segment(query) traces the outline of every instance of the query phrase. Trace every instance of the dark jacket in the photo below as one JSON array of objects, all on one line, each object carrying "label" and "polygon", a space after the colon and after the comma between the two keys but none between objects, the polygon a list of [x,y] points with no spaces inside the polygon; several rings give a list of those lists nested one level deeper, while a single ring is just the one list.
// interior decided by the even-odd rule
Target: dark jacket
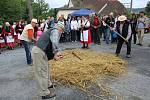
[{"label": "dark jacket", "polygon": [[[107,17],[105,21],[104,22],[111,27],[114,27],[115,21],[116,20],[112,17]],[[109,28],[108,26],[103,26],[104,29]]]},{"label": "dark jacket", "polygon": [[133,18],[130,20],[131,26],[132,31],[135,31],[137,27],[137,18]]},{"label": "dark jacket", "polygon": [[47,56],[48,60],[49,60],[53,59],[54,55],[53,49],[52,42],[50,38],[51,33],[52,29],[49,29],[49,30],[43,33],[42,34],[40,38],[38,39],[37,43],[37,47],[38,47],[42,50],[44,51]]},{"label": "dark jacket", "polygon": [[128,31],[130,23],[127,21],[125,21],[125,22],[122,29],[122,34],[121,34],[120,29],[120,22],[118,22],[120,21],[116,22],[116,31],[123,36],[125,39],[128,35]]}]

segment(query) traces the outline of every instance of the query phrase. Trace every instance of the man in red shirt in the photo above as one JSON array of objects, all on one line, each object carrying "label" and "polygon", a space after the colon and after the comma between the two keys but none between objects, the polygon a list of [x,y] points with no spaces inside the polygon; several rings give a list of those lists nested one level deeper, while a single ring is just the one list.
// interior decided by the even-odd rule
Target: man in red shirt
[{"label": "man in red shirt", "polygon": [[98,14],[95,14],[93,20],[91,24],[93,32],[93,40],[94,44],[96,44],[100,45],[100,36],[101,38],[99,29],[101,25],[101,24],[98,16],[96,15]]}]

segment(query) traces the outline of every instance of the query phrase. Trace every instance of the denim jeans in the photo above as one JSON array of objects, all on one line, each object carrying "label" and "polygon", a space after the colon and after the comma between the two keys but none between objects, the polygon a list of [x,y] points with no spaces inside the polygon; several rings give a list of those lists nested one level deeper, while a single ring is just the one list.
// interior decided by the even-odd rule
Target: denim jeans
[{"label": "denim jeans", "polygon": [[25,50],[26,54],[27,64],[32,64],[32,59],[31,55],[29,42],[22,40],[21,41],[21,42]]},{"label": "denim jeans", "polygon": [[109,31],[111,32],[111,43],[118,41],[117,40],[117,33],[113,31]]},{"label": "denim jeans", "polygon": [[108,45],[109,43],[110,33],[110,29],[109,28],[105,28],[107,29],[104,29],[105,40]]}]

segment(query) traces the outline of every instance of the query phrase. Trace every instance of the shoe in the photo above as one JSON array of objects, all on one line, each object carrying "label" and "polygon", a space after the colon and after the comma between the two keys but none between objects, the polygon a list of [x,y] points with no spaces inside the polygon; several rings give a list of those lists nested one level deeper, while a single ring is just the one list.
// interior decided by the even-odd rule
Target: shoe
[{"label": "shoe", "polygon": [[96,44],[99,45],[101,45],[101,43]]},{"label": "shoe", "polygon": [[27,64],[30,66],[33,66],[32,62],[31,64]]},{"label": "shoe", "polygon": [[85,46],[83,46],[82,49],[85,49]]},{"label": "shoe", "polygon": [[143,46],[143,44],[140,44],[140,46]]},{"label": "shoe", "polygon": [[135,45],[142,45],[139,43],[137,44]]},{"label": "shoe", "polygon": [[87,47],[84,48],[89,49],[88,45]]},{"label": "shoe", "polygon": [[115,54],[117,58],[118,56],[119,58],[119,54]]},{"label": "shoe", "polygon": [[109,44],[109,42],[106,42],[106,44]]},{"label": "shoe", "polygon": [[126,58],[131,58],[131,57],[130,53],[129,55],[126,55]]},{"label": "shoe", "polygon": [[55,97],[57,95],[55,93],[51,93],[45,96],[42,96],[42,99],[49,99]]},{"label": "shoe", "polygon": [[52,84],[52,85],[47,88],[49,89],[53,88],[58,85],[54,84]]}]

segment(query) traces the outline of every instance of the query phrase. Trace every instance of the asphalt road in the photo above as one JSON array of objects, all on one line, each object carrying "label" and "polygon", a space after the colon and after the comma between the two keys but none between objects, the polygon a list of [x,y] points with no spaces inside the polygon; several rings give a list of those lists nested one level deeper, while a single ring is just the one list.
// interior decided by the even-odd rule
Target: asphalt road
[{"label": "asphalt road", "polygon": [[[132,58],[128,59],[125,58],[126,50],[126,46],[123,46],[122,52],[120,57],[128,61],[127,72],[126,74],[116,78],[109,78],[104,79],[104,83],[113,91],[119,95],[122,96],[123,100],[150,100],[150,47],[147,46],[150,42],[150,35],[146,35],[144,41],[144,46],[140,47],[136,45],[132,44]],[[23,48],[17,48],[14,50],[7,50],[3,52],[0,56],[0,100],[41,100],[39,96],[37,94],[37,86],[35,80],[31,80],[31,79],[27,77],[32,68],[31,66],[27,66],[26,63],[25,57],[25,53]],[[50,100],[98,100],[100,99],[93,98],[87,95],[83,92],[77,89],[72,88],[68,88],[64,86],[57,86],[56,89],[57,97]],[[95,45],[91,45],[91,49],[96,51],[103,52],[114,53],[116,46],[115,44],[109,45],[107,45],[103,42],[101,46]],[[61,49],[70,48],[79,48],[81,47],[80,43],[65,43],[61,44]],[[118,100],[115,98],[111,99],[109,100]]]}]

